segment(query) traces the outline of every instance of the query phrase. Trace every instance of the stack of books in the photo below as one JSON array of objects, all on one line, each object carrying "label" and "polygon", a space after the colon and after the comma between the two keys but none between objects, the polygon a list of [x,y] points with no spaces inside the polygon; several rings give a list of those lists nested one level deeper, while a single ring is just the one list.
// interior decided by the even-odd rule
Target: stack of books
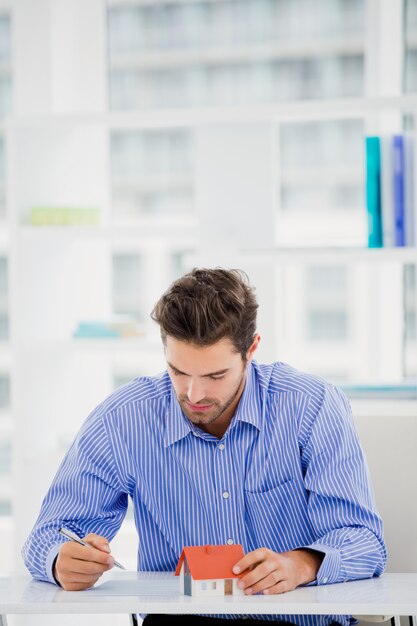
[{"label": "stack of books", "polygon": [[415,176],[414,171],[414,137],[404,134],[398,134],[391,136],[372,136],[366,137],[366,204],[368,219],[368,244],[369,248],[415,246],[417,242],[417,224],[414,193]]},{"label": "stack of books", "polygon": [[85,225],[90,226],[99,224],[100,213],[98,208],[90,207],[37,206],[30,208],[30,213],[29,220],[32,225],[48,226],[67,225],[74,226]]},{"label": "stack of books", "polygon": [[124,339],[135,338],[144,336],[143,326],[135,319],[128,316],[116,316],[109,320],[96,320],[80,321],[73,334],[74,338],[81,339],[99,339],[120,338]]}]

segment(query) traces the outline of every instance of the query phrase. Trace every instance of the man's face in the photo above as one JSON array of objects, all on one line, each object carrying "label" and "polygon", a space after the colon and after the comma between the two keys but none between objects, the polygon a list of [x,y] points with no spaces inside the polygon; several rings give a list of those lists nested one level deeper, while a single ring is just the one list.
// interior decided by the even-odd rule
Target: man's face
[{"label": "man's face", "polygon": [[[241,354],[236,351],[229,338],[225,338],[210,346],[200,346],[177,340],[168,336],[166,339],[165,350],[169,374],[180,405],[184,413],[192,422],[208,432],[219,430],[225,432],[232,418],[245,384],[247,362],[243,360]],[[250,353],[247,358],[252,358]]]}]

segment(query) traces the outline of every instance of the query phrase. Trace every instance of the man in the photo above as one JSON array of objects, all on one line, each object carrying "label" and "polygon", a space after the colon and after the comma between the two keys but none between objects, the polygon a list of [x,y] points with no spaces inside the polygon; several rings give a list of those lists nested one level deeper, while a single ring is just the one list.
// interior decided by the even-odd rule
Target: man
[{"label": "man", "polygon": [[[108,544],[122,523],[129,495],[132,499],[139,540],[138,570],[174,571],[184,545],[243,544],[245,555],[235,566],[234,571],[243,575],[238,585],[247,593],[277,594],[305,584],[323,584],[381,575],[386,557],[381,521],[375,508],[365,462],[353,424],[349,404],[341,391],[318,377],[304,374],[282,363],[259,365],[253,359],[260,340],[256,327],[257,301],[244,273],[237,271],[195,269],[175,282],[157,303],[151,316],[159,324],[168,370],[158,377],[140,377],[115,392],[91,413],[65,458],[44,501],[39,518],[22,551],[27,566],[35,578],[56,582],[69,591],[90,588],[114,564]],[[297,624],[326,626],[335,622],[348,626],[350,616],[277,616],[263,618]],[[85,538],[92,548],[63,540],[57,530],[64,525]],[[185,616],[147,616],[144,624],[185,623]],[[212,623],[211,618],[192,616],[193,624]]]}]

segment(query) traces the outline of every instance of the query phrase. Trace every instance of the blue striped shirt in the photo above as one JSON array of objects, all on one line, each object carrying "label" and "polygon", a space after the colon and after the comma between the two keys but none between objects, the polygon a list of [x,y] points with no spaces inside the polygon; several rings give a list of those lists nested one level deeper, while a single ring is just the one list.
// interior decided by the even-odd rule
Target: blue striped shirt
[{"label": "blue striped shirt", "polygon": [[[247,552],[263,547],[279,552],[308,546],[325,554],[315,583],[324,584],[377,576],[383,572],[386,559],[381,520],[376,510],[364,456],[356,434],[348,401],[339,389],[318,377],[302,373],[285,364],[260,365],[253,361],[247,368],[247,380],[235,415],[221,440],[199,429],[182,412],[167,372],[155,377],[140,377],[111,394],[87,419],[64,459],[42,505],[40,515],[23,549],[25,563],[34,578],[53,582],[52,566],[63,539],[58,533],[59,526],[67,526],[81,536],[93,532],[112,540],[122,523],[130,496],[133,502],[136,527],[139,538],[137,566],[142,571],[174,571],[184,545],[240,543]],[[346,626],[352,621],[349,616],[276,616],[259,616],[266,620],[286,620],[302,626],[326,626],[335,620]]]}]

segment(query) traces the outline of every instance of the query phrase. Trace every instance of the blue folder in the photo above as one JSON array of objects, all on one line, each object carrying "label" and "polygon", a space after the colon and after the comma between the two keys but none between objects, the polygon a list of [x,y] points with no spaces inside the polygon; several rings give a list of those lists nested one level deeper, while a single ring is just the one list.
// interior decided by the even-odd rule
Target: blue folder
[{"label": "blue folder", "polygon": [[393,194],[394,216],[394,242],[397,247],[405,246],[405,233],[404,180],[405,167],[404,152],[404,137],[401,135],[395,135],[393,138]]},{"label": "blue folder", "polygon": [[380,138],[376,136],[366,137],[366,200],[368,220],[368,247],[373,248],[382,247],[382,228],[381,205],[381,166],[380,143]]}]

